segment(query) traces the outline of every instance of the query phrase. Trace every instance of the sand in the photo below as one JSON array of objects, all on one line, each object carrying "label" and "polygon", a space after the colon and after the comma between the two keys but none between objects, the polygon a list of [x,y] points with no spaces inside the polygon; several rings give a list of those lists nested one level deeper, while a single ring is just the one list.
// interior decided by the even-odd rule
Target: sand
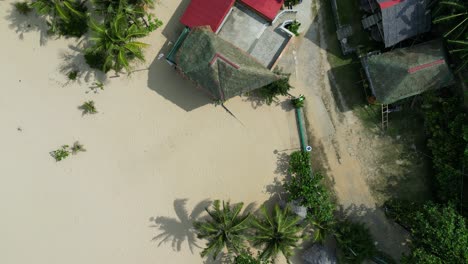
[{"label": "sand", "polygon": [[[147,61],[137,66],[138,71],[129,76],[105,79],[105,90],[96,94],[88,91],[93,81],[100,78],[88,70],[78,49],[85,42],[76,39],[50,38],[45,42],[36,26],[44,28],[33,15],[25,19],[12,11],[11,0],[0,1],[1,66],[0,71],[1,88],[0,105],[0,213],[0,263],[9,264],[140,263],[202,263],[198,248],[191,242],[190,221],[210,199],[228,199],[234,202],[255,203],[259,205],[270,198],[268,187],[277,175],[277,151],[289,150],[299,147],[293,111],[280,105],[256,107],[245,98],[237,97],[225,104],[235,115],[237,119],[215,106],[189,82],[179,77],[164,60],[157,60],[158,53],[168,53],[169,41],[175,41],[178,17],[188,1],[162,0],[157,6],[155,12],[167,25],[144,40],[152,45],[146,52]],[[57,163],[48,153],[64,144],[71,144],[77,140],[88,150]],[[77,107],[87,100],[95,101],[99,114],[83,116]],[[65,74],[71,63],[82,71],[77,82],[68,82]]]}]

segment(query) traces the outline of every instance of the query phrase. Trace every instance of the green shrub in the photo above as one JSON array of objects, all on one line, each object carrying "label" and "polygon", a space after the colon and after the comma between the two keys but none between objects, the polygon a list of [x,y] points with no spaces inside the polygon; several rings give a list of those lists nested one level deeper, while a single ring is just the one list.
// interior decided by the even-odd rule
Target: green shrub
[{"label": "green shrub", "polygon": [[70,152],[68,149],[69,147],[68,145],[64,145],[60,148],[58,149],[53,151],[50,153],[51,155],[57,162],[62,160],[69,156]]},{"label": "green shrub", "polygon": [[29,3],[25,1],[26,2],[15,2],[14,5],[15,7],[18,12],[19,13],[23,15],[28,15],[32,10],[32,9]]},{"label": "green shrub", "polygon": [[284,96],[289,94],[289,90],[293,87],[289,84],[289,75],[283,75],[283,77],[274,82],[271,83],[265,86],[260,88],[254,92],[254,94],[261,98],[263,100],[264,100],[267,105],[270,105],[272,102],[277,100],[277,96],[281,96],[280,95]]},{"label": "green shrub", "polygon": [[83,115],[88,114],[96,114],[98,112],[95,106],[94,101],[88,101],[79,106],[80,111],[81,109],[83,113]]},{"label": "green shrub", "polygon": [[297,108],[302,108],[304,105],[305,97],[302,95],[298,96],[300,97],[295,98],[294,97],[291,101],[294,108],[299,109]]},{"label": "green shrub", "polygon": [[300,23],[296,20],[295,20],[290,24],[286,25],[286,28],[295,35],[297,36],[299,35],[298,31],[301,25],[301,23]]},{"label": "green shrub", "polygon": [[79,71],[75,70],[70,71],[67,75],[68,79],[73,81],[76,80],[78,75]]},{"label": "green shrub", "polygon": [[372,258],[377,252],[372,237],[368,228],[364,224],[360,223],[353,222],[346,220],[341,222],[336,226],[335,235],[341,254],[343,264],[344,263],[352,263],[361,264],[366,260]]},{"label": "green shrub", "polygon": [[300,0],[285,0],[284,4],[286,5],[284,6],[293,6],[299,4]]}]

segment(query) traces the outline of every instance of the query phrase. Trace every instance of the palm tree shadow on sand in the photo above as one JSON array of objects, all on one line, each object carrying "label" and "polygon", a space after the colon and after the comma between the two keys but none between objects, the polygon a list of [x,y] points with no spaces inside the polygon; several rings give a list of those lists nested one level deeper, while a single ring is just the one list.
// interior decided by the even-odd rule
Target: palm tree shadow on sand
[{"label": "palm tree shadow on sand", "polygon": [[187,199],[176,199],[174,202],[174,208],[177,218],[172,218],[163,216],[155,217],[151,217],[150,220],[153,224],[150,227],[159,229],[160,233],[153,237],[152,241],[159,242],[157,247],[170,242],[174,251],[180,251],[185,240],[192,254],[194,247],[201,248],[196,242],[197,237],[193,227],[193,221],[196,221],[204,211],[206,207],[210,206],[211,201],[207,200],[203,200],[196,205],[190,214],[190,216],[186,208]]}]

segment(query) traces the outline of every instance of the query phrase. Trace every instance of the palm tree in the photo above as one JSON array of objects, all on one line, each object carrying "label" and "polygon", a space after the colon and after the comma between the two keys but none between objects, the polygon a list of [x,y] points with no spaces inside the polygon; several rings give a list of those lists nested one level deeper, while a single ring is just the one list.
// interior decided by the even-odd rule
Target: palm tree
[{"label": "palm tree", "polygon": [[230,203],[223,201],[222,208],[219,200],[215,200],[212,205],[212,210],[205,209],[211,219],[204,221],[198,221],[194,222],[194,227],[197,233],[197,237],[203,239],[207,239],[208,241],[205,249],[201,252],[201,256],[204,257],[211,254],[215,260],[220,253],[225,247],[230,252],[240,252],[244,248],[245,232],[248,227],[248,223],[250,214],[239,215],[243,206],[242,202],[231,207]]},{"label": "palm tree", "polygon": [[144,58],[142,49],[148,46],[148,44],[136,41],[135,39],[146,36],[148,32],[144,29],[140,28],[134,24],[130,26],[124,13],[119,12],[106,24],[98,24],[91,20],[90,27],[94,35],[90,40],[95,44],[85,51],[90,54],[97,54],[103,57],[103,64],[102,69],[105,73],[110,69],[112,69],[118,73],[123,69],[130,73],[131,69],[129,62],[135,58],[144,61]]},{"label": "palm tree", "polygon": [[435,12],[435,17],[433,21],[434,24],[444,24],[445,28],[443,37],[446,38],[449,45],[449,52],[458,57],[461,61],[457,71],[463,69],[468,63],[468,5],[461,0],[446,0],[438,2],[438,6]]},{"label": "palm tree", "polygon": [[289,264],[289,259],[293,253],[293,249],[298,246],[298,242],[304,237],[298,234],[305,230],[299,225],[300,219],[298,216],[293,215],[288,206],[282,210],[277,204],[274,208],[273,215],[269,215],[269,214],[264,206],[261,208],[262,218],[255,218],[253,221],[253,227],[256,229],[252,238],[254,246],[260,246],[264,248],[259,258],[263,260],[274,259],[280,252],[285,256]]},{"label": "palm tree", "polygon": [[38,0],[31,3],[31,7],[35,9],[39,15],[50,16],[50,21],[48,23],[50,27],[50,32],[57,33],[68,36],[73,36],[78,37],[84,34],[88,29],[86,21],[87,17],[86,12],[87,8],[85,7],[83,2],[72,0]]}]

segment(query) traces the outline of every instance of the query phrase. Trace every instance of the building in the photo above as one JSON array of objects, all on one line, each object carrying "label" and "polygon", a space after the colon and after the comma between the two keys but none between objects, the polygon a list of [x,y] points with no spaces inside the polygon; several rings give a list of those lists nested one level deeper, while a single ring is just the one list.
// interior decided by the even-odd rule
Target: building
[{"label": "building", "polygon": [[[284,0],[192,0],[180,20],[186,27],[166,58],[169,63],[173,64],[182,75],[196,83],[198,87],[205,91],[216,100],[226,100],[237,95],[262,87],[280,78],[271,71],[292,37],[292,33],[286,30],[282,25],[283,20],[289,17],[281,15],[286,12],[280,12]],[[295,15],[295,11],[287,11],[286,13]]]},{"label": "building", "polygon": [[361,0],[361,9],[362,9],[372,14],[364,18],[362,22],[364,29],[370,30],[373,38],[380,41],[384,41],[385,47],[390,47],[406,39],[414,37],[418,35],[430,31],[431,19],[430,12],[427,8],[428,0]]},{"label": "building", "polygon": [[370,88],[378,103],[383,104],[391,104],[406,98],[417,95],[429,90],[433,90],[448,86],[453,83],[453,76],[448,65],[442,41],[438,40],[434,40],[410,47],[398,49],[385,53],[363,57],[361,61],[367,77]]}]

